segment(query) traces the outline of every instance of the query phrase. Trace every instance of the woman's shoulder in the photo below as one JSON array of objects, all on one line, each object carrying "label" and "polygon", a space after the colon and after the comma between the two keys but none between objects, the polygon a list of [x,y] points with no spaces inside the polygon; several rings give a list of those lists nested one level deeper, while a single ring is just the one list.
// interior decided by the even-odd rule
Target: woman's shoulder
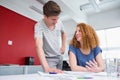
[{"label": "woman's shoulder", "polygon": [[93,51],[97,53],[102,52],[102,50],[100,46],[96,46],[93,50],[95,50]]},{"label": "woman's shoulder", "polygon": [[80,48],[77,48],[74,46],[70,44],[69,46],[69,50],[70,49],[76,50]]},{"label": "woman's shoulder", "polygon": [[99,46],[97,46],[93,49],[101,49],[101,47]]},{"label": "woman's shoulder", "polygon": [[71,48],[76,48],[71,44],[68,46]]}]

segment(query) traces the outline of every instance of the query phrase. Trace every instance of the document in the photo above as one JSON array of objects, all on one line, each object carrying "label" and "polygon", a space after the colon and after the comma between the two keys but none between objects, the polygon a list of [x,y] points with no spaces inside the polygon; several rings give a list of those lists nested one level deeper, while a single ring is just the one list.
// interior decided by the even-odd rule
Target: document
[{"label": "document", "polygon": [[55,74],[51,74],[42,72],[38,72],[40,76],[52,78],[54,80],[82,80],[80,79],[84,80],[83,79],[87,80],[85,79],[90,80],[94,79],[93,78],[93,74],[92,74],[89,72],[80,72],[68,71],[64,71],[64,73]]}]

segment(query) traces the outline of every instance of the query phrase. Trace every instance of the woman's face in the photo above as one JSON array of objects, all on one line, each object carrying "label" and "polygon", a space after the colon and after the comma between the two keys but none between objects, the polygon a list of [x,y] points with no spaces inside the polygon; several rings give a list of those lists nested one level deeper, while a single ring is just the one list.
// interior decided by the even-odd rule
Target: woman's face
[{"label": "woman's face", "polygon": [[82,36],[81,31],[79,27],[76,28],[76,32],[75,36],[78,42],[79,40],[79,43],[82,39]]}]

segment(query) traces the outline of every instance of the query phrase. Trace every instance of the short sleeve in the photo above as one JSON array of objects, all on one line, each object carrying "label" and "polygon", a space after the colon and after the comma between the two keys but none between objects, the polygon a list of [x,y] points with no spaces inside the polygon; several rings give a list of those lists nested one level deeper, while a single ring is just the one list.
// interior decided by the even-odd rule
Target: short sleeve
[{"label": "short sleeve", "polygon": [[59,20],[56,25],[61,32],[61,33],[64,32],[65,32],[63,23]]},{"label": "short sleeve", "polygon": [[42,29],[40,27],[40,23],[36,23],[34,27],[34,38],[42,38]]},{"label": "short sleeve", "polygon": [[95,56],[93,57],[95,57],[100,53],[102,53],[102,50],[98,45],[95,49],[94,47],[94,52]]},{"label": "short sleeve", "polygon": [[69,45],[68,55],[71,50],[76,56],[76,51],[75,47],[74,47],[71,45]]}]

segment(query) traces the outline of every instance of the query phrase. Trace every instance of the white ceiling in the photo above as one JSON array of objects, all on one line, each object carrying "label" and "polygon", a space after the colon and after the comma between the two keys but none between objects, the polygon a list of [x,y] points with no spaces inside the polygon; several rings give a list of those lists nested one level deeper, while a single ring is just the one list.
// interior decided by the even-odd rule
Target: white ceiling
[{"label": "white ceiling", "polygon": [[[100,12],[95,11],[95,9],[92,4],[90,4],[91,2],[96,0],[53,0],[53,1],[57,2],[60,6],[62,10],[61,19],[63,20],[72,19],[76,22],[85,21],[86,23],[86,16],[92,15],[95,14],[102,12],[106,10],[114,9],[120,7],[120,0],[97,0],[96,1],[100,1],[102,3],[98,3],[98,6],[100,10]],[[38,1],[46,2],[50,0],[0,0],[0,5],[4,6],[14,11],[18,12],[18,13],[30,18],[36,21],[39,21],[43,16],[39,13],[31,9],[30,6],[34,6],[35,7],[41,11],[42,11],[43,4],[42,4]],[[80,10],[80,5],[81,6],[82,6],[81,8],[84,8]],[[85,7],[86,4],[89,7]]]},{"label": "white ceiling", "polygon": [[[96,0],[97,1],[101,1],[96,3],[98,4],[96,6],[95,0],[53,0],[53,1],[57,2],[60,6],[62,10],[62,15],[61,13],[60,18],[65,26],[66,32],[67,32],[67,36],[71,36],[73,34],[76,24],[76,23],[81,22],[87,22],[91,24],[97,29],[103,29],[110,26],[116,26],[120,25],[120,19],[119,14],[120,10],[116,10],[116,9],[120,9],[120,0]],[[0,5],[1,5],[18,13],[27,17],[36,21],[39,21],[42,17],[43,19],[43,15],[41,14],[42,10],[43,4],[38,1],[40,1],[45,2],[49,0],[0,0]],[[107,17],[109,17],[108,19],[110,19],[111,23],[114,22],[111,20],[117,20],[117,21],[113,23],[113,25],[110,24],[107,19]],[[32,6],[38,10],[36,11],[34,10],[29,7]],[[104,17],[101,17],[102,14]],[[106,17],[106,19],[102,19]],[[110,25],[107,25],[108,23]],[[104,13],[105,15],[103,15]],[[112,16],[110,17],[108,16]],[[106,22],[107,24],[105,24]],[[68,30],[69,28],[69,32]],[[117,11],[114,11],[115,10]],[[111,13],[108,13],[109,12]],[[108,14],[105,14],[106,13]],[[117,16],[119,17],[116,17]]]}]

